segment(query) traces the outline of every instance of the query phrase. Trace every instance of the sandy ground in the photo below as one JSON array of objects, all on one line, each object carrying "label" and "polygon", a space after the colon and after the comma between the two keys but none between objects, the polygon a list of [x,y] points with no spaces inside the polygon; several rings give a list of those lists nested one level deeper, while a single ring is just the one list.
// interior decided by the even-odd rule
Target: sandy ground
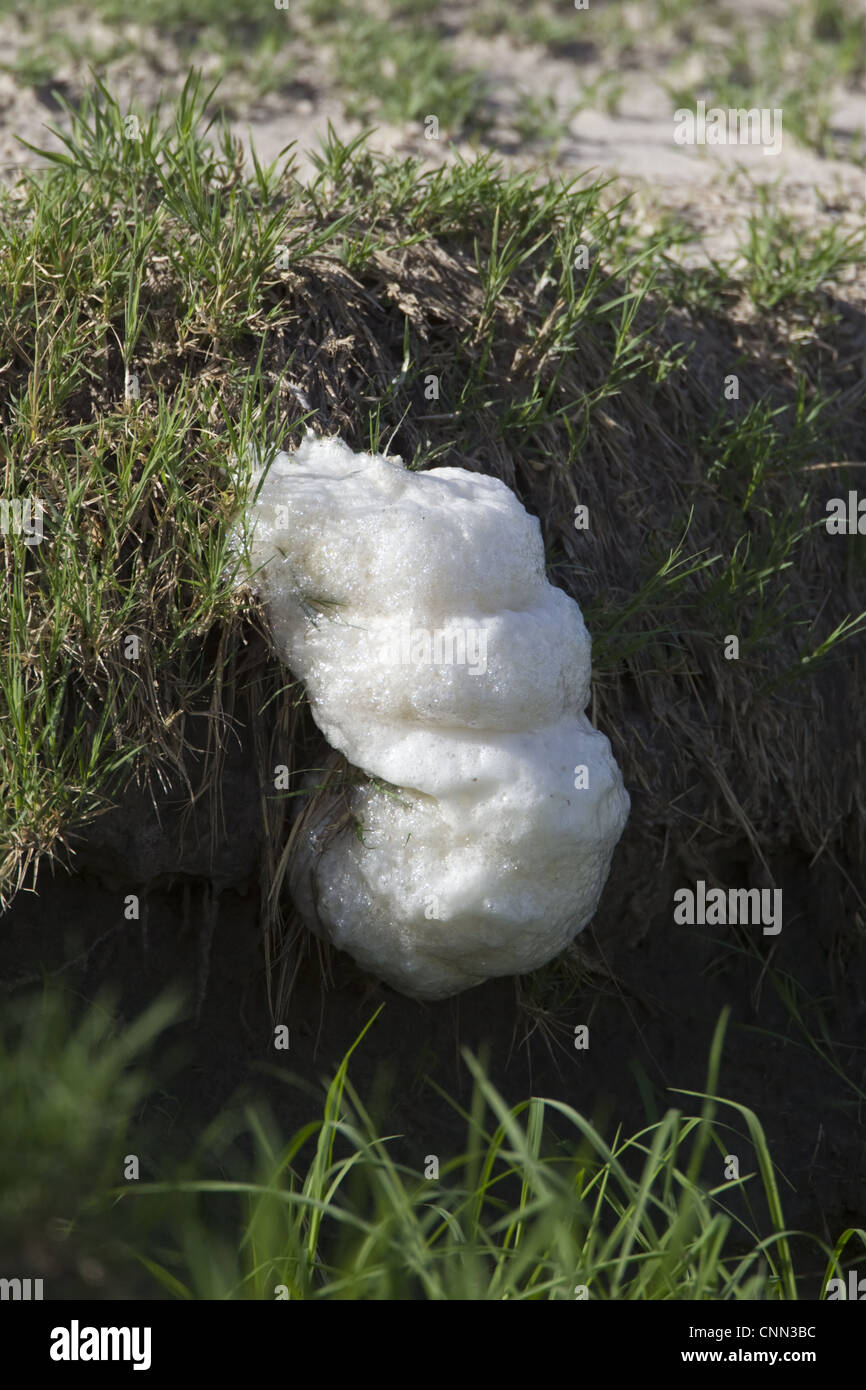
[{"label": "sandy ground", "polygon": [[[673,105],[652,64],[660,60],[650,44],[616,75],[621,91],[615,112],[599,101],[577,111],[592,84],[615,76],[591,58],[554,56],[539,45],[516,44],[504,33],[487,38],[461,31],[457,62],[485,74],[486,100],[493,121],[482,139],[471,144],[451,137],[444,112],[438,139],[426,139],[422,121],[400,126],[379,122],[371,143],[381,150],[418,155],[430,165],[472,154],[479,148],[493,148],[513,167],[547,170],[569,177],[616,176],[611,197],[632,191],[637,218],[652,222],[672,212],[688,227],[695,240],[681,253],[686,260],[728,256],[736,250],[746,216],[757,206],[757,188],[768,184],[773,204],[809,226],[837,220],[862,226],[864,210],[864,170],[845,158],[826,159],[798,144],[783,128],[781,152],[769,155],[758,145],[680,145],[675,143]],[[82,10],[70,9],[51,17],[55,33],[66,31],[69,41],[86,26],[88,56],[77,58],[67,52],[50,79],[30,85],[8,70],[0,72],[0,170],[7,181],[38,158],[15,138],[49,149],[60,144],[46,126],[67,127],[68,119],[53,92],[73,101],[89,80],[88,65],[94,53],[106,55],[96,68],[119,98],[143,112],[152,108],[161,90],[170,96],[180,90],[192,60],[207,78],[218,75],[221,60],[202,46],[182,52],[151,28],[130,22],[112,29]],[[238,73],[228,74],[218,93],[234,132],[269,162],[292,143],[300,170],[311,169],[309,155],[331,123],[341,138],[358,134],[363,122],[345,114],[338,74],[328,49],[311,33],[290,39],[296,81],[265,96],[250,96],[248,79]],[[832,130],[843,149],[866,127],[863,92],[841,89],[833,95]],[[0,47],[7,70],[38,45],[28,16],[0,19]],[[518,130],[520,103],[527,95],[554,106],[556,133],[549,139],[526,139]],[[755,24],[779,7],[774,4],[744,7]]]}]

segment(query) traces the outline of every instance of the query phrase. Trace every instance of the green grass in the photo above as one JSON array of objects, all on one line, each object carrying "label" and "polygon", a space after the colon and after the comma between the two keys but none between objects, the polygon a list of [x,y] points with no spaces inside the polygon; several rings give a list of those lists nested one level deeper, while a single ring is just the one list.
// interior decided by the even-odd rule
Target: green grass
[{"label": "green grass", "polygon": [[675,105],[692,104],[698,95],[723,108],[757,107],[782,108],[785,132],[823,156],[864,158],[862,142],[845,147],[833,134],[832,124],[834,88],[857,84],[861,87],[866,67],[866,19],[860,7],[835,0],[801,0],[784,15],[767,21],[757,33],[737,19],[728,26],[724,36],[706,45],[706,77],[697,89],[671,89]]},{"label": "green grass", "polygon": [[68,65],[85,63],[100,71],[113,59],[136,52],[156,65],[167,42],[182,63],[200,61],[203,49],[211,58],[216,79],[232,78],[233,104],[242,106],[306,80],[306,70],[313,56],[339,90],[345,115],[420,124],[428,114],[437,114],[444,132],[457,135],[486,128],[483,75],[458,62],[454,45],[442,38],[438,24],[421,6],[400,5],[385,19],[354,6],[302,4],[279,9],[269,3],[251,11],[246,5],[163,4],[161,0],[149,0],[135,12],[135,34],[129,31],[130,10],[115,0],[100,0],[94,14],[113,32],[110,43],[79,29],[70,10],[66,24],[53,7],[33,6],[28,18],[28,39],[5,68],[24,84],[49,87]]},{"label": "green grass", "polygon": [[430,25],[419,24],[415,18],[408,27],[353,11],[332,33],[336,70],[349,90],[343,102],[346,114],[370,120],[423,123],[427,115],[437,115],[443,134],[483,129],[486,124],[484,106],[484,78],[480,72],[456,67],[452,51]]},{"label": "green grass", "polygon": [[834,222],[815,232],[801,230],[791,216],[771,207],[769,192],[762,190],[759,212],[749,218],[747,240],[743,253],[745,264],[744,278],[752,301],[758,309],[773,309],[787,297],[804,297],[828,281],[835,279],[849,266],[862,265],[866,240],[866,230],[847,231]]},{"label": "green grass", "polygon": [[[64,998],[52,991],[17,1001],[0,1034],[0,1093],[9,1141],[4,1147],[0,1237],[8,1262],[18,1252],[39,1275],[47,1270],[46,1297],[55,1296],[57,1278],[71,1297],[97,1284],[105,1295],[188,1299],[661,1300],[787,1300],[818,1296],[828,1280],[843,1271],[866,1232],[846,1229],[834,1244],[786,1230],[778,1175],[759,1118],[748,1108],[715,1095],[727,1019],[716,1028],[704,1096],[682,1091],[683,1102],[628,1137],[615,1130],[607,1137],[569,1104],[537,1095],[509,1108],[487,1077],[482,1060],[462,1051],[473,1089],[468,1110],[449,1100],[465,1126],[466,1144],[459,1154],[440,1153],[438,1174],[429,1161],[441,1146],[432,1132],[413,1161],[397,1153],[401,1137],[381,1132],[349,1078],[352,1053],[375,1042],[372,1017],[292,1137],[281,1137],[263,1098],[215,1118],[189,1156],[174,1153],[154,1125],[164,1104],[147,1073],[147,1052],[178,1011],[175,1004],[159,1004],[130,1027],[117,1026],[105,1004],[72,1018]],[[739,1178],[724,1177],[726,1153],[744,1156]],[[123,1179],[130,1153],[141,1156],[139,1180]],[[288,1082],[275,1067],[272,1088]]]},{"label": "green grass", "polygon": [[122,1238],[113,1214],[116,1204],[109,1194],[123,1175],[125,1155],[142,1152],[137,1123],[144,1101],[158,1092],[140,1064],[141,1057],[179,1014],[179,1002],[165,997],[128,1026],[119,1021],[107,998],[73,1013],[73,1001],[55,988],[5,1000],[0,1028],[0,1112],[3,1116],[4,1142],[0,1156],[0,1246],[3,1252],[3,1276],[20,1277],[22,1264],[37,1258],[44,1272],[81,1291],[81,1272],[100,1267],[99,1261],[121,1260]]},{"label": "green grass", "polygon": [[[616,3],[592,5],[580,12],[545,2],[518,8],[499,0],[485,0],[468,14],[468,23],[483,37],[507,33],[517,45],[541,45],[555,56],[601,69],[594,83],[583,80],[583,105],[603,100],[613,112],[627,85],[631,63],[659,81],[669,94],[672,107],[693,106],[698,96],[719,107],[783,107],[785,132],[823,155],[864,159],[862,140],[843,144],[831,129],[833,88],[861,89],[866,65],[866,19],[859,5],[842,0],[795,0],[784,15],[751,17],[740,7],[722,4],[709,11],[686,0],[654,0],[637,11]],[[685,63],[701,65],[702,77],[686,86],[678,77]]]},{"label": "green grass", "polygon": [[[819,307],[821,291],[853,258],[860,241],[833,233],[798,245],[794,229],[764,220],[752,225],[742,267],[715,266],[712,303],[722,308],[743,298],[793,315],[798,340],[775,350],[790,399],[735,410],[691,392],[690,346],[671,337],[664,316],[688,302],[687,277],[671,268],[672,235],[630,231],[627,203],[613,204],[602,183],[582,187],[505,174],[489,156],[423,174],[415,161],[374,159],[361,138],[346,146],[331,132],[306,186],[276,165],[244,173],[236,144],[202,118],[209,96],[191,80],[173,112],[141,115],[138,139],[128,137],[128,115],[101,86],[94,89],[46,172],[28,174],[1,200],[6,242],[0,265],[0,335],[6,367],[2,427],[5,497],[43,501],[46,537],[38,547],[9,532],[0,660],[2,818],[0,852],[7,895],[78,824],[106,806],[125,776],[159,770],[186,776],[189,715],[209,711],[209,749],[218,757],[218,726],[232,704],[242,620],[255,612],[232,585],[231,519],[246,495],[248,446],[297,440],[308,421],[375,449],[399,430],[407,463],[427,467],[452,449],[531,461],[526,484],[549,468],[563,492],[548,522],[569,527],[574,469],[602,484],[588,460],[615,415],[626,438],[648,428],[668,437],[657,411],[691,411],[684,442],[701,458],[715,513],[709,530],[694,527],[695,505],[675,506],[647,540],[625,592],[600,583],[586,601],[601,688],[643,659],[685,672],[694,658],[680,647],[684,632],[708,651],[749,614],[756,673],[776,682],[808,669],[862,629],[863,614],[841,610],[767,676],[765,637],[773,619],[817,620],[812,596],[785,597],[818,515],[806,466],[842,422],[814,360],[835,320]],[[329,341],[316,322],[322,295],[335,296],[328,332],[356,355],[294,360],[293,339]],[[395,257],[417,268],[418,282],[395,307],[392,286]],[[428,372],[439,373],[444,395],[434,410],[418,403]],[[550,573],[568,586],[570,564],[551,538]],[[376,351],[356,351],[369,337],[369,296],[379,297]],[[579,246],[592,249],[588,270],[577,267]],[[444,328],[434,305],[440,293],[448,307]]]},{"label": "green grass", "polygon": [[[156,64],[167,40],[182,64],[200,61],[203,50],[214,60],[214,77],[232,78],[231,103],[237,110],[278,92],[291,101],[293,84],[303,83],[312,62],[327,75],[346,116],[416,126],[435,113],[446,135],[484,139],[497,119],[484,71],[468,62],[449,9],[412,0],[390,0],[386,7],[296,0],[285,9],[232,3],[144,0],[136,8],[132,31],[130,9],[118,0],[97,0],[91,11],[111,32],[110,41],[82,30],[71,10],[38,0],[23,12],[18,0],[0,0],[0,11],[25,17],[25,35],[19,52],[4,66],[23,83],[48,89],[71,65],[92,64],[102,73],[111,60],[136,53]],[[540,47],[577,69],[580,108],[602,105],[614,114],[629,85],[633,63],[639,64],[667,91],[671,106],[692,105],[699,96],[724,107],[783,107],[785,132],[822,154],[866,158],[861,138],[844,146],[832,129],[833,88],[863,87],[866,20],[854,0],[796,0],[783,16],[753,18],[723,4],[709,15],[685,0],[655,0],[638,12],[618,3],[596,4],[583,11],[541,0],[519,8],[504,0],[485,0],[464,10],[464,26],[485,41],[505,34],[515,46],[515,66],[526,46]],[[543,90],[518,101],[513,119],[524,138],[555,145],[570,115],[551,109]],[[702,77],[682,82],[685,61],[699,63]]]}]

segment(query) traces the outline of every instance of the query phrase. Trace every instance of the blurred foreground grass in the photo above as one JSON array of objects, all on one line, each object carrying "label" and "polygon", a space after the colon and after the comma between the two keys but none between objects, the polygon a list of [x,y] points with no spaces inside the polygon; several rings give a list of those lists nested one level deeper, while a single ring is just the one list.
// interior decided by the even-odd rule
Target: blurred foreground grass
[{"label": "blurred foreground grass", "polygon": [[[177,1014],[176,1005],[164,1000],[130,1026],[116,1024],[104,1002],[73,1018],[66,998],[51,991],[14,1000],[0,1031],[0,1108],[5,1133],[0,1164],[0,1277],[44,1277],[46,1297],[171,1297],[185,1299],[718,1300],[814,1298],[866,1241],[866,1231],[843,1231],[832,1248],[818,1236],[800,1242],[802,1270],[795,1267],[774,1168],[758,1117],[745,1106],[713,1096],[727,1020],[716,1028],[704,1098],[685,1093],[685,1103],[634,1135],[605,1137],[567,1103],[537,1096],[509,1109],[485,1075],[483,1062],[463,1051],[474,1088],[468,1112],[451,1102],[466,1122],[466,1148],[432,1166],[433,1152],[408,1165],[391,1156],[395,1137],[379,1133],[349,1077],[351,1055],[376,1023],[372,1016],[301,1128],[288,1139],[278,1133],[263,1100],[213,1122],[191,1156],[174,1154],[164,1139],[154,1147],[158,1112],[141,1106],[152,1086],[142,1068],[148,1047]],[[755,1156],[737,1179],[718,1181],[730,1150]],[[130,1180],[132,1156],[139,1156],[140,1172]],[[746,1217],[731,1214],[742,1197]]]}]

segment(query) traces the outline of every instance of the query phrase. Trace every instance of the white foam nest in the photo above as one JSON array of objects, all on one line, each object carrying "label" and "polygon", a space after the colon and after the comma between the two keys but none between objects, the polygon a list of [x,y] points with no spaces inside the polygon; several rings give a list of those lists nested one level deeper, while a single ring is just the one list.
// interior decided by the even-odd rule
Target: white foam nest
[{"label": "white foam nest", "polygon": [[307,926],[405,995],[429,1000],[447,997],[492,977],[531,971],[555,957],[590,922],[629,812],[629,800],[607,738],[589,723],[590,641],[578,604],[546,580],[541,527],[502,480],[452,467],[410,472],[399,458],[353,452],[342,440],[308,437],[296,452],[275,457],[245,518],[252,577],[268,607],[276,650],[295,676],[304,681],[314,719],[330,744],[366,775],[350,793],[355,829],[311,825],[298,852],[291,881],[296,904]]}]

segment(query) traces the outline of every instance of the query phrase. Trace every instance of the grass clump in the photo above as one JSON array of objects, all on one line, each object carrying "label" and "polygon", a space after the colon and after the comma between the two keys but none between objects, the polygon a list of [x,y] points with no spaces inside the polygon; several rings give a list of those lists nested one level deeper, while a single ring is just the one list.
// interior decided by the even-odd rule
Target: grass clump
[{"label": "grass clump", "polygon": [[[73,1019],[63,999],[51,992],[19,1001],[4,1023],[0,1083],[14,1147],[14,1171],[5,1172],[0,1227],[4,1250],[46,1283],[46,1296],[93,1294],[188,1299],[653,1300],[791,1300],[820,1294],[866,1233],[846,1230],[834,1246],[786,1230],[776,1171],[757,1114],[715,1095],[726,1019],[717,1027],[701,1106],[672,1109],[628,1138],[617,1131],[609,1139],[571,1105],[539,1096],[509,1107],[488,1079],[483,1061],[463,1050],[473,1089],[468,1110],[450,1102],[466,1122],[466,1149],[452,1156],[417,1153],[398,1136],[382,1132],[349,1079],[350,1058],[376,1019],[372,1017],[336,1070],[311,1117],[286,1142],[262,1099],[212,1121],[191,1156],[174,1155],[153,1126],[165,1103],[157,1091],[150,1110],[139,1106],[148,1089],[141,1058],[176,1013],[175,1005],[158,1005],[131,1026],[118,1025],[103,1005]],[[738,1177],[722,1176],[731,1149],[751,1157]],[[128,1179],[129,1154],[141,1156],[139,1180]]]},{"label": "grass clump", "polygon": [[[239,144],[203,117],[211,95],[192,78],[175,108],[135,122],[100,83],[71,118],[63,149],[1,199],[5,241],[0,267],[0,336],[6,365],[2,428],[5,497],[44,505],[42,543],[8,526],[0,665],[3,893],[8,901],[44,856],[62,853],[69,833],[110,805],[131,777],[217,799],[226,741],[249,738],[260,780],[267,878],[279,865],[300,770],[325,761],[293,686],[266,648],[264,614],[233,584],[229,529],[249,482],[248,448],[291,446],[308,426],[360,448],[391,449],[417,469],[445,460],[500,475],[543,522],[551,578],[580,601],[595,641],[593,716],[611,736],[628,785],[643,788],[631,827],[658,845],[688,824],[693,853],[707,862],[719,837],[746,835],[765,852],[796,837],[812,853],[848,853],[863,830],[852,810],[862,768],[827,708],[846,708],[858,690],[863,637],[853,547],[823,531],[825,489],[846,487],[843,460],[858,457],[863,380],[830,295],[839,255],[792,263],[772,316],[748,313],[773,283],[765,262],[715,267],[713,291],[691,301],[672,265],[668,233],[639,234],[604,184],[507,175],[490,155],[435,170],[372,154],[363,135],[346,145],[331,130],[305,183],[289,164],[245,167]],[[288,764],[293,786],[275,796],[271,768]],[[723,659],[728,634],[741,636],[740,660]],[[268,922],[282,921],[275,894],[263,894]],[[819,329],[804,327],[805,311],[823,305]]]}]

